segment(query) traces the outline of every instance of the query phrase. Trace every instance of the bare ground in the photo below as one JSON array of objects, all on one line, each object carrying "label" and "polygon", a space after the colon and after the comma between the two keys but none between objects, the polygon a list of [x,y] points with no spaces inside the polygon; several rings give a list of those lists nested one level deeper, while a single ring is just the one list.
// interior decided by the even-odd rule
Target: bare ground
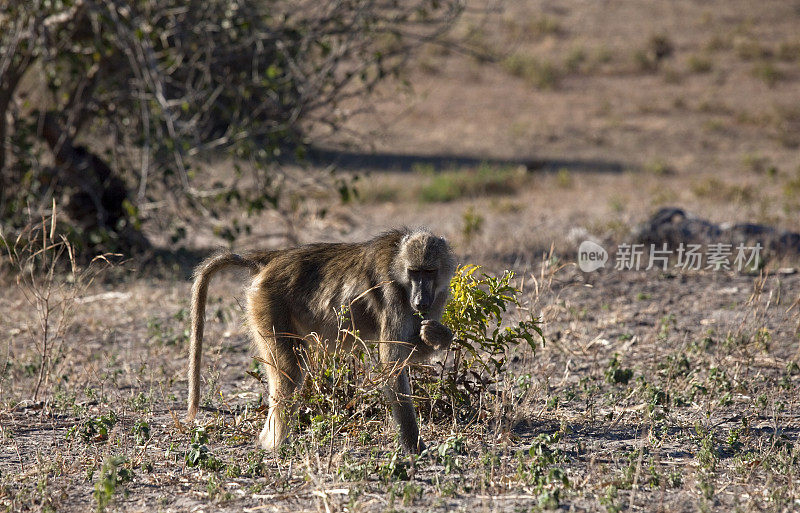
[{"label": "bare ground", "polygon": [[[678,205],[715,222],[757,222],[792,230],[800,228],[800,168],[797,87],[800,76],[800,6],[795,2],[511,2],[500,15],[469,15],[459,27],[475,47],[495,54],[502,63],[491,65],[456,52],[430,49],[410,72],[414,92],[398,101],[379,103],[376,114],[357,120],[359,127],[375,131],[372,150],[348,148],[358,157],[340,164],[364,172],[359,203],[329,207],[327,216],[303,221],[300,240],[359,240],[396,224],[427,225],[451,239],[463,263],[479,263],[488,271],[515,270],[527,304],[543,319],[547,343],[534,354],[518,348],[499,396],[487,396],[489,415],[473,423],[431,421],[423,411],[422,436],[450,460],[432,455],[416,463],[409,480],[401,479],[392,431],[379,401],[360,425],[353,422],[329,441],[308,427],[295,433],[294,442],[280,459],[255,451],[255,437],[265,416],[259,409],[263,386],[245,372],[252,364],[241,322],[242,275],[221,276],[213,285],[204,366],[206,446],[218,464],[188,467],[185,455],[192,451],[190,428],[181,424],[186,394],[186,337],[190,266],[216,242],[208,233],[191,234],[188,255],[144,268],[126,262],[79,293],[63,339],[62,353],[34,401],[41,347],[40,319],[10,276],[4,276],[0,312],[0,505],[11,511],[85,511],[98,509],[98,489],[112,481],[102,467],[118,456],[119,483],[111,485],[109,511],[528,511],[546,507],[591,511],[793,511],[799,508],[800,279],[797,256],[769,256],[761,273],[606,270],[583,274],[575,265],[576,244],[589,237],[611,249],[661,205]],[[451,183],[478,173],[482,162],[505,177],[499,190],[469,189],[445,201],[421,200],[443,170]],[[265,215],[236,246],[281,246],[285,219]],[[649,43],[660,34],[672,41],[673,53],[651,70],[646,60]],[[536,473],[562,470],[567,482]]]}]

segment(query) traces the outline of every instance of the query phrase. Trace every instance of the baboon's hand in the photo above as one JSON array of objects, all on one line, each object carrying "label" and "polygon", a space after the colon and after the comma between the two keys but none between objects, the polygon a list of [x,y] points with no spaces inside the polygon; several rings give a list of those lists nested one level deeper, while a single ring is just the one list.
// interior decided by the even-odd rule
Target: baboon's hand
[{"label": "baboon's hand", "polygon": [[453,337],[452,331],[438,321],[429,319],[422,321],[421,326],[420,335],[423,341],[427,344],[438,350],[445,349],[449,346],[452,341]]}]

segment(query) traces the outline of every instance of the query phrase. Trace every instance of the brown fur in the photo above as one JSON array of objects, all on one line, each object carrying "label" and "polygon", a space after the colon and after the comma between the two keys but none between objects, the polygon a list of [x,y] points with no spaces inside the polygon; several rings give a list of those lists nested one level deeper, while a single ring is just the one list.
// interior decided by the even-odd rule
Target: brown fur
[{"label": "brown fur", "polygon": [[[305,336],[315,331],[322,340],[336,341],[340,334],[338,311],[345,305],[350,305],[349,325],[343,329],[357,329],[364,340],[378,340],[381,362],[397,369],[385,389],[400,436],[401,443],[408,452],[417,452],[422,449],[405,363],[424,360],[435,350],[446,347],[452,339],[452,332],[439,322],[448,296],[449,282],[455,270],[455,258],[446,241],[425,230],[391,230],[364,243],[312,244],[279,251],[254,252],[243,256],[223,252],[201,263],[196,272],[193,289],[188,418],[195,417],[199,400],[199,373],[206,295],[211,275],[224,268],[233,265],[248,267],[255,276],[247,293],[247,321],[258,356],[265,362],[269,384],[269,416],[258,440],[264,448],[277,448],[286,436],[287,420],[286,402],[303,381],[304,371],[301,355],[305,349]],[[415,306],[425,306],[422,315],[415,311]]]}]

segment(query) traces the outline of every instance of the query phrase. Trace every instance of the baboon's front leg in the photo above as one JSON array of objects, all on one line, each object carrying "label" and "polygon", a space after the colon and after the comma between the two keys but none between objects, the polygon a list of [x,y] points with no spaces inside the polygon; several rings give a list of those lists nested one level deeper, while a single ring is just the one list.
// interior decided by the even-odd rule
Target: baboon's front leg
[{"label": "baboon's front leg", "polygon": [[398,330],[383,330],[385,337],[380,345],[380,354],[382,363],[391,374],[388,382],[384,389],[384,393],[391,407],[392,416],[397,427],[401,445],[407,453],[416,454],[424,450],[425,446],[419,436],[419,430],[411,394],[411,390],[407,366],[409,362],[413,347],[411,343],[398,341],[401,337],[392,336],[399,334]]},{"label": "baboon's front leg", "polygon": [[391,405],[391,410],[394,421],[398,428],[398,432],[401,445],[405,451],[411,454],[417,454],[423,450],[425,446],[419,436],[419,431],[414,408],[411,398],[411,391],[408,373],[408,369],[403,369],[393,381],[386,387],[384,391]]}]

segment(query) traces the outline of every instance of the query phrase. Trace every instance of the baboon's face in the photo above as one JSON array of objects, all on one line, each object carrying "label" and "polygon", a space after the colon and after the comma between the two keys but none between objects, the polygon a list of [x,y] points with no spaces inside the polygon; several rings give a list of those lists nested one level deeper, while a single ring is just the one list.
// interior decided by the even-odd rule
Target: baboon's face
[{"label": "baboon's face", "polygon": [[455,268],[455,261],[447,242],[443,239],[426,232],[417,232],[407,237],[402,241],[396,264],[402,264],[395,267],[395,272],[408,291],[410,307],[416,312],[424,314],[428,312],[436,301],[438,296],[447,294],[449,282]]},{"label": "baboon's face", "polygon": [[426,313],[430,308],[434,301],[436,290],[436,280],[438,273],[438,269],[413,269],[409,268],[407,272],[410,283],[410,302],[412,307],[415,312]]}]

